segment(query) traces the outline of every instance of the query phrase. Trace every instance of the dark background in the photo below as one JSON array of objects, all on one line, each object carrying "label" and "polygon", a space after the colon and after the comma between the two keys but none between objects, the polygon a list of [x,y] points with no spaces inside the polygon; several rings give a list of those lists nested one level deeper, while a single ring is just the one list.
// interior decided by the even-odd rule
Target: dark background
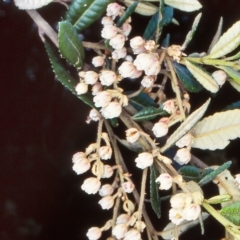
[{"label": "dark background", "polygon": [[[111,211],[103,211],[97,203],[100,197],[89,196],[80,190],[80,186],[88,174],[77,176],[71,169],[71,159],[73,154],[78,151],[82,151],[91,143],[95,141],[95,134],[96,124],[85,124],[89,109],[59,83],[54,78],[43,44],[38,36],[37,29],[25,11],[18,10],[11,1],[0,1],[0,8],[0,113],[0,134],[1,138],[0,153],[0,240],[24,240],[37,239],[48,240],[52,239],[65,240],[86,239],[85,235],[88,228],[92,226],[102,226],[111,215]],[[216,31],[220,16],[224,17],[223,31],[225,31],[240,18],[240,0],[206,0],[200,1],[203,5],[203,13],[200,25],[193,40],[186,53],[206,51]],[[180,26],[170,25],[166,31],[171,34],[171,43],[182,44],[197,12],[188,14],[175,10],[175,18],[179,21]],[[239,94],[226,83],[214,99],[208,113],[219,110],[230,103],[239,100]],[[236,140],[224,151],[217,151],[213,154],[207,152],[195,151],[196,154],[209,159],[215,164],[219,164],[227,159],[236,160],[238,155],[238,147],[240,142]],[[184,239],[213,239],[220,239],[224,233],[217,223],[212,224],[211,219],[206,222],[206,235],[201,238],[199,226],[188,233]],[[59,4],[53,3],[39,10],[41,14],[55,28],[64,15],[65,8]],[[192,96],[193,102],[193,109],[201,105],[209,95],[206,91]],[[100,24],[96,23],[92,28],[84,32],[86,40],[94,40],[96,34],[100,33]],[[142,33],[149,18],[144,17],[134,19],[132,25],[142,26],[135,31]],[[232,172],[237,174],[239,167],[235,160]],[[208,159],[206,164],[211,164]]]}]

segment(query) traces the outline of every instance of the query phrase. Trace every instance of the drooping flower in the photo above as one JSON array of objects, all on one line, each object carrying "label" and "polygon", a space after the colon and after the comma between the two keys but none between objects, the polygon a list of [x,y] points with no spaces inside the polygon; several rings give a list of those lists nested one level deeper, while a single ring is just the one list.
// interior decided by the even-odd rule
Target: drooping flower
[{"label": "drooping flower", "polygon": [[128,142],[132,143],[136,142],[139,138],[140,136],[140,132],[135,128],[131,128],[127,130],[126,131],[126,138]]},{"label": "drooping flower", "polygon": [[86,235],[87,236],[89,240],[97,240],[101,237],[102,233],[102,230],[100,228],[96,227],[91,227],[93,228],[88,229],[88,231]]},{"label": "drooping flower", "polygon": [[123,185],[121,185],[124,192],[129,193],[130,193],[134,190],[135,186],[133,183],[134,182],[128,181],[123,183],[121,184]]},{"label": "drooping flower", "polygon": [[99,190],[99,194],[101,197],[108,196],[112,194],[114,190],[113,186],[110,184],[104,184],[104,186],[103,184]]},{"label": "drooping flower", "polygon": [[189,146],[191,143],[193,139],[193,135],[192,137],[191,133],[187,132],[189,133],[186,134],[180,139],[176,142],[176,146],[180,148]]},{"label": "drooping flower", "polygon": [[85,72],[85,74],[84,79],[86,84],[94,85],[97,81],[98,79],[98,74],[96,72],[92,71],[89,71]]},{"label": "drooping flower", "polygon": [[96,107],[105,107],[111,102],[111,98],[112,98],[110,93],[106,91],[101,91],[103,92],[100,92],[97,94],[96,95],[93,99],[94,103]]},{"label": "drooping flower", "polygon": [[116,36],[110,39],[109,44],[115,49],[119,49],[123,48],[123,47],[125,43],[125,39],[124,35],[120,34],[117,34]]},{"label": "drooping flower", "polygon": [[101,205],[102,209],[107,210],[113,207],[114,203],[114,197],[112,196],[106,196],[102,198],[98,203]]},{"label": "drooping flower", "polygon": [[98,179],[94,177],[92,177],[85,179],[85,180],[82,185],[81,188],[83,190],[87,193],[90,194],[95,194],[99,191],[101,184],[101,183]]},{"label": "drooping flower", "polygon": [[126,234],[123,240],[139,240],[141,239],[141,235],[139,231],[137,229],[131,228]]},{"label": "drooping flower", "polygon": [[143,169],[152,165],[153,163],[153,156],[152,154],[147,152],[143,152],[142,154],[141,152],[135,160],[136,164],[137,162],[136,166],[139,168]]},{"label": "drooping flower", "polygon": [[222,86],[225,82],[227,78],[227,75],[225,71],[221,70],[218,70],[214,72],[213,71],[212,76],[218,84],[220,86]]},{"label": "drooping flower", "polygon": [[100,56],[97,56],[92,59],[92,63],[94,67],[99,67],[103,66],[104,62],[104,57]]},{"label": "drooping flower", "polygon": [[154,135],[158,138],[165,136],[168,132],[168,125],[166,123],[162,122],[159,122],[155,123],[152,129]]},{"label": "drooping flower", "polygon": [[126,224],[118,224],[116,225],[115,225],[112,231],[113,237],[114,235],[117,239],[121,239],[124,238],[128,230],[128,228]]},{"label": "drooping flower", "polygon": [[78,95],[85,94],[88,90],[88,85],[86,83],[82,82],[80,82],[80,84],[79,82],[75,88],[76,91]]},{"label": "drooping flower", "polygon": [[112,148],[109,146],[103,146],[99,148],[99,155],[102,160],[107,160],[111,158],[112,154]]},{"label": "drooping flower", "polygon": [[159,189],[163,190],[167,190],[171,188],[172,187],[173,179],[168,173],[163,173],[154,181],[159,182],[160,182],[160,186]]},{"label": "drooping flower", "polygon": [[90,162],[87,158],[81,157],[77,159],[75,159],[74,164],[72,168],[78,175],[84,173],[89,170],[91,166]]},{"label": "drooping flower", "polygon": [[192,198],[190,194],[182,193],[178,193],[171,197],[170,202],[172,208],[182,208],[188,205],[192,202]]},{"label": "drooping flower", "polygon": [[171,208],[169,212],[169,218],[172,222],[173,223],[176,225],[179,225],[183,220],[184,222],[184,218],[182,216],[182,208]]},{"label": "drooping flower", "polygon": [[104,172],[102,177],[100,178],[109,178],[113,175],[113,171],[114,172],[112,167],[109,165],[104,165]]},{"label": "drooping flower", "polygon": [[191,155],[190,151],[186,148],[182,148],[178,150],[174,158],[174,160],[180,164],[180,165],[187,164],[191,159]]},{"label": "drooping flower", "polygon": [[110,102],[107,106],[101,109],[101,112],[102,114],[105,119],[109,119],[114,118],[120,116],[120,115],[122,111],[122,106],[117,102]]},{"label": "drooping flower", "polygon": [[199,216],[201,212],[201,208],[200,205],[193,203],[188,205],[183,209],[182,213],[182,217],[186,220],[190,221],[192,220],[196,220]]}]

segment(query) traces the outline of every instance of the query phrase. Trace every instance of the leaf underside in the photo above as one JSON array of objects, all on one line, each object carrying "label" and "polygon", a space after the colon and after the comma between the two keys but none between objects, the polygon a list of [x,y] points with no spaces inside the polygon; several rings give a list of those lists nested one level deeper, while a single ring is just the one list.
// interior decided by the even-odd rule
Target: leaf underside
[{"label": "leaf underside", "polygon": [[183,11],[190,12],[198,10],[203,7],[202,6],[197,0],[164,0],[164,3],[168,5]]},{"label": "leaf underside", "polygon": [[226,206],[220,210],[220,213],[226,218],[233,223],[238,226],[240,226],[240,201],[236,201],[238,202],[235,202],[231,204]]}]

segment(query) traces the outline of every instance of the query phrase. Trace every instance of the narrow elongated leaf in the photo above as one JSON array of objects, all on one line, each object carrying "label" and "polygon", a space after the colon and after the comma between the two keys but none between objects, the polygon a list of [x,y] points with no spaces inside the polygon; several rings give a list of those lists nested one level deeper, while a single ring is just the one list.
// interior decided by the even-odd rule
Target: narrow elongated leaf
[{"label": "narrow elongated leaf", "polygon": [[232,56],[226,58],[224,59],[228,61],[235,60],[236,60],[240,58],[240,52],[238,52],[238,53]]},{"label": "narrow elongated leaf", "polygon": [[[135,10],[136,13],[146,16],[151,16],[155,14],[158,10],[158,7],[150,3],[146,2],[139,2],[138,5]],[[124,0],[124,4],[127,6],[129,6],[133,4],[134,2],[134,0]]]},{"label": "narrow elongated leaf", "polygon": [[201,187],[202,186],[210,182],[214,179],[221,173],[225,170],[229,168],[231,166],[232,162],[230,161],[229,161],[225,163],[224,164],[213,171],[209,173],[209,174],[202,178],[200,182],[198,183]]},{"label": "narrow elongated leaf", "polygon": [[232,79],[228,79],[229,82],[232,86],[234,88],[239,92],[240,92],[240,84],[239,84]]},{"label": "narrow elongated leaf", "polygon": [[224,111],[238,109],[240,109],[240,101],[236,101],[238,102],[235,102],[225,107],[223,110]]},{"label": "narrow elongated leaf", "polygon": [[93,102],[88,94],[78,95],[77,94],[75,90],[75,85],[76,87],[77,82],[68,72],[60,60],[57,56],[55,52],[51,46],[48,42],[45,42],[45,47],[48,54],[51,65],[52,65],[53,71],[56,75],[59,81],[74,94],[80,99],[91,107],[94,108],[95,108]]},{"label": "narrow elongated leaf", "polygon": [[109,3],[114,2],[111,0],[74,0],[70,6],[68,11],[66,14],[66,20],[68,20],[77,30],[78,31],[82,31],[88,27],[99,18],[104,12],[106,8]]},{"label": "narrow elongated leaf", "polygon": [[231,204],[226,206],[220,210],[220,213],[226,218],[233,223],[238,226],[240,226],[240,201],[236,201],[238,202],[235,202]]},{"label": "narrow elongated leaf", "polygon": [[116,25],[118,26],[116,27],[121,27],[125,21],[129,18],[136,8],[139,2],[138,1],[134,1],[132,5],[130,5],[122,16],[121,16]]},{"label": "narrow elongated leaf", "polygon": [[213,93],[216,93],[219,89],[219,87],[217,83],[212,77],[211,75],[206,72],[198,66],[189,62],[190,61],[185,61],[185,63],[188,69],[200,84],[203,85],[204,88]]},{"label": "narrow elongated leaf", "polygon": [[179,79],[187,90],[191,92],[200,92],[203,88],[201,84],[197,81],[188,69],[184,66],[176,62],[172,62],[174,68],[176,72]]},{"label": "narrow elongated leaf", "polygon": [[159,195],[159,190],[157,185],[155,181],[159,174],[155,166],[153,164],[150,168],[151,172],[150,173],[150,193],[151,205],[158,218],[162,217],[161,216],[161,201]]},{"label": "narrow elongated leaf", "polygon": [[202,6],[197,0],[164,0],[164,3],[168,5],[183,11],[190,12],[198,10],[203,7]]},{"label": "narrow elongated leaf", "polygon": [[123,139],[121,139],[116,136],[115,136],[119,143],[120,143],[131,151],[138,153],[143,152],[143,150],[141,146],[138,142],[133,143],[129,143],[129,142]]},{"label": "narrow elongated leaf", "polygon": [[[170,240],[173,239],[175,231],[175,229],[176,225],[175,225],[171,222],[165,227],[161,233],[161,237],[166,240]],[[178,232],[179,236],[183,233],[187,231],[189,229],[199,224],[199,220],[195,220],[193,221],[185,221],[181,222],[178,226]],[[208,213],[204,212],[202,212],[202,217],[203,221],[207,219],[210,215]]]},{"label": "narrow elongated leaf", "polygon": [[76,31],[72,25],[68,21],[64,21],[59,23],[59,29],[58,38],[59,48],[60,52],[65,59],[70,63],[76,67],[80,69],[83,65],[84,61],[84,49],[81,41]]},{"label": "narrow elongated leaf", "polygon": [[219,195],[212,197],[211,198],[206,200],[207,203],[210,204],[219,204],[225,202],[229,202],[231,199],[231,195],[227,194],[222,194],[224,195]]},{"label": "narrow elongated leaf", "polygon": [[218,149],[223,149],[231,142],[229,141],[240,137],[240,112],[239,108],[234,110],[231,110],[223,112],[217,113],[204,119],[196,124],[193,133],[194,139],[192,147],[196,148],[213,150]]},{"label": "narrow elongated leaf", "polygon": [[141,93],[134,97],[129,99],[129,103],[135,108],[139,111],[146,107],[152,106],[154,107],[158,107],[158,106],[149,95],[143,92],[141,92]]},{"label": "narrow elongated leaf", "polygon": [[200,20],[202,15],[202,13],[199,13],[196,17],[193,23],[192,28],[188,33],[184,42],[182,46],[182,50],[185,50],[188,45],[192,39],[198,26]]},{"label": "narrow elongated leaf", "polygon": [[223,56],[231,52],[240,45],[240,21],[237,21],[229,30],[228,28],[227,32],[222,35],[217,43],[213,47],[211,51],[210,50],[210,55],[209,55],[204,58],[218,58]]},{"label": "narrow elongated leaf", "polygon": [[233,80],[239,84],[240,84],[240,73],[237,71],[229,67],[225,66],[219,66],[217,67],[225,71]]},{"label": "narrow elongated leaf", "polygon": [[170,34],[167,34],[165,38],[163,40],[161,45],[164,49],[165,48],[169,47],[170,38]]},{"label": "narrow elongated leaf", "polygon": [[181,167],[178,172],[182,175],[183,179],[188,182],[189,181],[193,181],[198,182],[201,178],[201,174],[198,168],[194,166],[183,166],[185,167]]},{"label": "narrow elongated leaf", "polygon": [[15,5],[20,9],[28,10],[41,8],[42,7],[54,1],[52,0],[14,0]]},{"label": "narrow elongated leaf", "polygon": [[163,116],[169,115],[167,114],[169,113],[165,111],[161,108],[147,107],[143,109],[133,116],[133,120],[136,121],[144,121],[151,120],[160,115]]},{"label": "narrow elongated leaf", "polygon": [[188,117],[176,130],[168,139],[166,143],[160,150],[163,152],[165,151],[170,147],[183,136],[193,127],[204,114],[210,102],[210,99],[208,99],[200,108],[196,110],[190,115]]}]

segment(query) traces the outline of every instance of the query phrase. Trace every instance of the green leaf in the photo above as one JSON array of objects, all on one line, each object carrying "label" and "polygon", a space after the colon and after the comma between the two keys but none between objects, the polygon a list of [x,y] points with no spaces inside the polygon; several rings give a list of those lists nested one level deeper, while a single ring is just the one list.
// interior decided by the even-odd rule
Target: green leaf
[{"label": "green leaf", "polygon": [[170,34],[167,34],[165,38],[164,38],[162,42],[161,47],[165,48],[169,47],[170,38]]},{"label": "green leaf", "polygon": [[69,22],[65,21],[59,23],[59,29],[58,38],[59,48],[60,52],[65,59],[70,63],[79,69],[83,66],[84,60],[84,49],[81,41],[76,31],[73,26]]},{"label": "green leaf", "polygon": [[141,92],[141,93],[134,97],[129,99],[129,103],[135,108],[139,111],[146,107],[152,106],[154,107],[158,107],[158,106],[154,101],[147,93]]},{"label": "green leaf", "polygon": [[161,21],[159,23],[160,26],[166,26],[172,22],[173,14],[174,9],[172,7],[166,6],[165,8],[164,6],[163,13],[163,17]]},{"label": "green leaf", "polygon": [[233,80],[239,84],[240,84],[240,74],[239,72],[235,70],[230,67],[224,66],[219,66],[217,67],[225,71]]},{"label": "green leaf", "polygon": [[231,197],[232,199],[231,195],[227,194],[222,194],[220,195],[219,195],[212,197],[211,198],[206,200],[207,203],[210,204],[219,204],[224,202],[228,202],[231,201]]},{"label": "green leaf", "polygon": [[115,127],[115,128],[119,126],[118,119],[116,118],[112,118],[114,119],[109,119],[110,124],[114,127]]},{"label": "green leaf", "polygon": [[66,14],[66,20],[68,20],[77,30],[78,31],[82,31],[88,27],[98,19],[100,18],[100,17],[104,12],[106,8],[109,3],[114,2],[111,0],[74,0],[72,4],[71,4],[67,13]]},{"label": "green leaf", "polygon": [[198,184],[201,186],[202,186],[208,183],[218,176],[221,173],[225,170],[229,168],[231,166],[232,162],[230,161],[227,162],[223,164],[223,165],[219,167],[215,170],[211,172],[200,180]]},{"label": "green leaf", "polygon": [[173,7],[183,11],[190,12],[198,10],[203,6],[196,0],[164,0],[165,4],[166,4]]},{"label": "green leaf", "polygon": [[226,61],[237,60],[240,58],[240,52],[238,52],[238,53],[232,56],[225,58]]},{"label": "green leaf", "polygon": [[235,202],[222,208],[220,211],[221,214],[227,219],[233,223],[238,226],[240,226],[240,201],[236,201],[238,202]]},{"label": "green leaf", "polygon": [[45,46],[47,53],[49,57],[50,62],[54,72],[61,83],[86,104],[93,108],[95,108],[94,104],[89,95],[90,94],[77,95],[76,90],[75,92],[75,87],[77,83],[77,82],[68,72],[60,60],[57,56],[57,53],[56,53],[48,42],[45,42]]},{"label": "green leaf", "polygon": [[155,181],[159,174],[155,166],[153,164],[150,168],[150,193],[151,205],[158,218],[162,217],[161,216],[161,201],[159,195],[159,191],[158,186]]},{"label": "green leaf", "polygon": [[188,182],[188,181],[192,181],[190,180],[197,182],[201,179],[201,174],[198,168],[194,166],[185,166],[181,168],[180,168],[178,172],[182,175],[183,179]]},{"label": "green leaf", "polygon": [[[136,13],[146,16],[151,16],[157,12],[158,11],[158,7],[152,4],[147,2],[143,2],[139,1],[138,5],[135,10]],[[134,2],[134,0],[124,0],[124,4],[127,6],[129,6],[133,4]]]},{"label": "green leaf", "polygon": [[147,107],[143,109],[133,116],[133,120],[136,121],[144,121],[151,120],[160,115],[163,116],[169,115],[167,114],[169,113],[165,111],[161,108]]},{"label": "green leaf", "polygon": [[184,86],[189,92],[193,92],[195,93],[200,92],[203,88],[201,84],[197,81],[188,69],[184,66],[176,62],[172,62],[174,68],[180,81],[181,81]]},{"label": "green leaf", "polygon": [[125,12],[117,22],[117,27],[121,27],[125,21],[129,18],[136,8],[139,2],[138,1],[134,1],[134,3],[133,4],[129,6]]},{"label": "green leaf", "polygon": [[238,102],[235,102],[225,107],[223,110],[224,111],[238,109],[240,109],[240,101],[236,101]]}]

